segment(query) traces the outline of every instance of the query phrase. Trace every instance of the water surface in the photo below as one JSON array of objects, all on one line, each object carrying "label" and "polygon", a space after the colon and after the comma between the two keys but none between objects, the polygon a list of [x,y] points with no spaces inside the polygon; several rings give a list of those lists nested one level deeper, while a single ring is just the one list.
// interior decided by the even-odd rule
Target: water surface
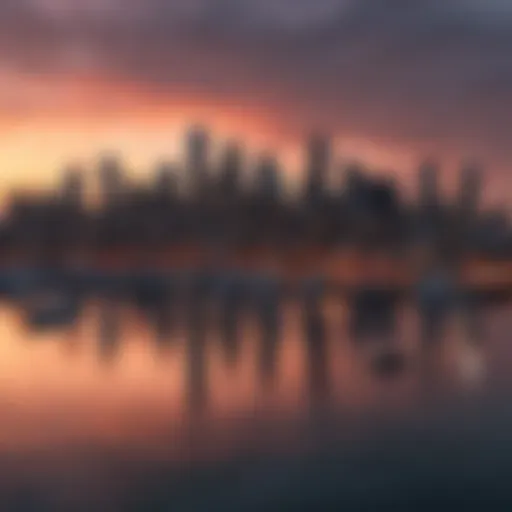
[{"label": "water surface", "polygon": [[346,302],[333,300],[306,316],[298,303],[282,304],[279,323],[246,313],[237,323],[209,312],[208,322],[197,312],[173,311],[162,306],[143,311],[129,304],[103,298],[86,302],[74,323],[59,327],[31,326],[21,305],[5,302],[0,308],[0,416],[3,424],[0,430],[0,496],[5,510],[280,510],[323,507],[374,508],[420,507],[428,496],[436,510],[462,505],[509,504],[507,471],[512,459],[512,419],[508,397],[512,386],[512,310],[510,305],[483,305],[469,317],[454,313],[436,339],[425,337],[415,308],[408,304],[396,306],[396,325],[358,340],[350,330],[350,310]]}]

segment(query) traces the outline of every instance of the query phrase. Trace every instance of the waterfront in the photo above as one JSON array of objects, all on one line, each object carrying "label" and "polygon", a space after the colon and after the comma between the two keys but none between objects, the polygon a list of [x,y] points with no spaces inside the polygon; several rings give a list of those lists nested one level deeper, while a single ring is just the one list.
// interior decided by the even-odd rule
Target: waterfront
[{"label": "waterfront", "polygon": [[[323,322],[310,321],[296,302],[282,305],[280,329],[268,344],[258,318],[250,315],[241,320],[234,340],[212,323],[203,329],[180,313],[167,323],[153,311],[102,297],[86,302],[77,318],[65,326],[36,326],[28,324],[25,314],[16,304],[5,302],[0,309],[1,341],[0,439],[2,482],[0,486],[2,501],[17,510],[130,510],[168,510],[172,503],[179,504],[178,510],[205,510],[206,502],[215,504],[214,510],[237,510],[259,497],[261,484],[272,487],[265,494],[270,510],[280,509],[277,503],[300,499],[301,493],[320,493],[318,499],[342,503],[361,486],[377,486],[387,497],[393,488],[405,492],[396,481],[387,490],[360,471],[368,449],[375,464],[380,460],[374,452],[385,453],[388,433],[392,436],[396,459],[378,470],[406,477],[411,468],[421,466],[430,456],[410,439],[435,436],[434,450],[446,444],[447,455],[457,444],[460,462],[479,474],[482,493],[499,499],[496,480],[492,487],[482,475],[492,469],[492,457],[507,459],[512,445],[508,435],[505,402],[511,388],[510,371],[512,320],[510,304],[480,305],[481,328],[477,332],[464,316],[453,314],[441,339],[424,340],[414,306],[398,303],[394,328],[360,341],[350,334],[348,303],[330,300],[321,307]],[[494,443],[485,430],[499,428],[501,448],[487,453],[488,462],[476,470],[470,463],[487,443]],[[444,467],[446,481],[430,480],[435,497],[436,486],[459,482],[457,464],[452,468],[439,453],[433,466]],[[343,470],[345,475],[332,490],[344,451],[349,450]],[[409,460],[417,450],[420,454],[415,467]],[[315,480],[332,483],[318,489]],[[466,445],[467,435],[477,444]],[[243,478],[242,490],[234,483]]]}]

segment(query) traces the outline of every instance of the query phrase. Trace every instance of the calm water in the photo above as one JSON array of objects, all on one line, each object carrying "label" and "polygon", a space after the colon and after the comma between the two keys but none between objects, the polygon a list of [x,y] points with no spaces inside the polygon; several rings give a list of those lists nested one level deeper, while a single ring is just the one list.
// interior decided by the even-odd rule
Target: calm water
[{"label": "calm water", "polygon": [[167,310],[141,311],[129,305],[101,299],[86,303],[76,321],[64,328],[31,327],[22,308],[6,302],[0,308],[0,492],[1,510],[281,510],[358,509],[451,510],[460,506],[481,510],[512,503],[507,481],[512,462],[512,305],[484,306],[469,317],[453,314],[436,340],[424,338],[415,308],[405,305],[396,310],[396,326],[361,341],[349,333],[349,308],[342,302],[329,302],[307,320],[298,304],[283,305],[279,329],[274,331],[271,314],[266,331],[251,314],[239,321],[236,329],[205,321],[199,312],[188,316],[179,311],[170,317]]}]

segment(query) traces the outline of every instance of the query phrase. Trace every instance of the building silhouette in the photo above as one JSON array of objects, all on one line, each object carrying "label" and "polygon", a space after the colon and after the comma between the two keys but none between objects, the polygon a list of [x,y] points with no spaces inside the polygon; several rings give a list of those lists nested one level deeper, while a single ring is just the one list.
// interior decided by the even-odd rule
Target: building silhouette
[{"label": "building silhouette", "polygon": [[187,135],[186,146],[186,171],[191,180],[192,190],[198,193],[202,193],[207,190],[210,143],[209,135],[205,129],[196,125],[191,129]]},{"label": "building silhouette", "polygon": [[512,239],[510,234],[511,232],[509,221],[504,211],[497,209],[493,209],[483,213],[475,224],[475,237],[476,249],[482,253],[492,254],[498,256],[501,254],[507,254],[509,243]]},{"label": "building silhouette", "polygon": [[165,200],[169,200],[173,198],[177,195],[177,178],[176,171],[173,165],[167,162],[163,162],[157,167],[154,182],[154,192],[157,197]]},{"label": "building silhouette", "polygon": [[477,166],[473,164],[467,164],[462,167],[460,177],[460,183],[459,196],[458,200],[460,209],[463,215],[474,215],[479,208],[480,194],[482,183],[481,169]]},{"label": "building silhouette", "polygon": [[100,176],[100,187],[103,206],[111,206],[115,204],[120,200],[126,185],[121,164],[116,156],[104,156],[100,162],[100,166],[99,170]]},{"label": "building silhouette", "polygon": [[241,146],[236,142],[228,142],[223,149],[220,159],[219,172],[219,191],[223,199],[231,198],[232,200],[239,190],[243,165],[243,156]]},{"label": "building silhouette", "polygon": [[425,161],[418,171],[418,202],[406,202],[392,179],[372,176],[357,162],[346,166],[345,189],[327,193],[326,179],[330,168],[331,150],[328,138],[316,135],[310,138],[305,149],[306,180],[304,193],[295,202],[285,198],[278,161],[273,154],[263,154],[251,170],[253,180],[249,187],[241,181],[247,165],[242,146],[235,141],[228,141],[222,149],[215,170],[215,179],[209,177],[209,137],[206,131],[197,127],[188,132],[184,165],[194,185],[191,194],[180,194],[177,172],[183,169],[164,161],[155,167],[153,177],[145,183],[129,182],[118,159],[111,155],[99,160],[99,207],[85,205],[85,176],[78,167],[67,167],[57,190],[35,194],[12,194],[9,208],[0,225],[3,246],[13,250],[22,249],[30,260],[40,259],[39,247],[63,259],[69,255],[95,248],[124,248],[151,250],[181,244],[208,249],[208,257],[217,260],[230,256],[229,250],[246,249],[255,241],[266,249],[292,247],[307,251],[312,247],[328,248],[336,244],[353,244],[354,248],[394,250],[412,246],[419,255],[438,251],[457,258],[474,249],[486,254],[512,254],[512,238],[510,226],[504,210],[490,212],[480,206],[481,170],[473,165],[462,168],[455,202],[449,203],[441,198],[439,188],[439,165],[433,160]]},{"label": "building silhouette", "polygon": [[425,212],[431,212],[440,206],[439,187],[439,165],[436,161],[429,159],[421,164],[419,171],[419,189],[418,200],[420,209]]},{"label": "building silhouette", "polygon": [[[357,163],[353,163],[348,165],[345,171],[345,203],[348,216],[353,220],[360,219],[366,212],[368,201],[368,184],[365,176],[363,167]],[[357,230],[357,225],[353,227]]]},{"label": "building silhouette", "polygon": [[441,239],[447,239],[445,232],[449,230],[448,238],[453,240],[453,234],[449,225],[446,221],[446,212],[440,196],[439,181],[439,177],[440,167],[438,162],[432,159],[427,159],[420,165],[418,173],[418,188],[417,213],[411,226],[413,229],[412,234],[415,241],[427,251],[433,247],[442,244]]},{"label": "building silhouette", "polygon": [[258,163],[256,172],[257,188],[260,198],[267,202],[273,202],[278,200],[281,196],[281,184],[280,182],[278,164],[276,158],[272,155],[266,155],[261,158]]},{"label": "building silhouette", "polygon": [[69,167],[65,170],[61,185],[60,195],[61,201],[65,204],[77,209],[80,209],[83,205],[85,189],[83,175],[81,169],[77,167]]},{"label": "building silhouette", "polygon": [[330,144],[328,139],[320,135],[312,135],[307,145],[306,166],[306,199],[310,202],[316,203],[321,199],[324,192],[327,176],[329,170],[331,154]]}]

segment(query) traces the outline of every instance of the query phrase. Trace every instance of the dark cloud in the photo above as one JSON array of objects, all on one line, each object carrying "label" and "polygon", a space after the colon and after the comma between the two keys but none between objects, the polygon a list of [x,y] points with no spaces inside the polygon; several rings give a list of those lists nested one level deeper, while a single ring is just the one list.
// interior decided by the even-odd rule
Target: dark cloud
[{"label": "dark cloud", "polygon": [[[86,5],[80,0],[4,0],[0,6],[0,58],[6,65],[29,72],[66,73],[81,65],[105,76],[167,89],[186,88],[203,91],[227,101],[266,106],[282,117],[293,132],[318,123],[332,130],[398,143],[425,151],[436,147],[442,151],[475,153],[495,162],[512,163],[512,146],[507,139],[512,130],[512,10],[507,2],[496,0],[323,0],[125,0],[97,0]],[[78,63],[78,56],[88,56]]]}]

